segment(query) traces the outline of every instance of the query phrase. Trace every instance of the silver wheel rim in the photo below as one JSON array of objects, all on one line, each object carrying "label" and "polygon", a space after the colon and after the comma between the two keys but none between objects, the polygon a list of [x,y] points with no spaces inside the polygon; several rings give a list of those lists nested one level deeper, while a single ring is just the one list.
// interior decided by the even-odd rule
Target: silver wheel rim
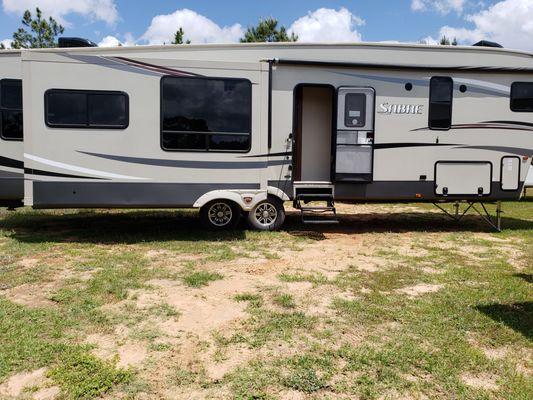
[{"label": "silver wheel rim", "polygon": [[276,208],[273,204],[269,203],[263,203],[258,205],[254,212],[254,216],[256,220],[259,224],[263,226],[268,227],[272,225],[276,222],[278,216],[278,212]]},{"label": "silver wheel rim", "polygon": [[211,224],[218,227],[222,227],[228,225],[231,221],[233,217],[233,212],[231,207],[227,203],[222,202],[218,203],[211,205],[208,211],[208,217]]}]

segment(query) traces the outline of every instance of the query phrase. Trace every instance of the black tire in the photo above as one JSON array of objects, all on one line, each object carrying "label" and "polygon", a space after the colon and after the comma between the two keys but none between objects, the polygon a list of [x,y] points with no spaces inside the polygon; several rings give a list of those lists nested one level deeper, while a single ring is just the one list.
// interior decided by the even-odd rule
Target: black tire
[{"label": "black tire", "polygon": [[219,200],[214,200],[203,206],[200,210],[200,218],[203,225],[210,230],[229,230],[236,227],[240,219],[242,211],[238,205],[230,200],[221,199]]},{"label": "black tire", "polygon": [[248,214],[248,222],[253,229],[264,231],[272,231],[280,229],[285,220],[285,212],[283,202],[278,198],[269,196],[266,200],[259,202]]}]

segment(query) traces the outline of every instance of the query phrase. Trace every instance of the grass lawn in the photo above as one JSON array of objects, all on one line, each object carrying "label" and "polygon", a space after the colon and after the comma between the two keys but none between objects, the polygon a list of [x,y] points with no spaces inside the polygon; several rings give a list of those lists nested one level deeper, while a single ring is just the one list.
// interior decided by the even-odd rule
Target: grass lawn
[{"label": "grass lawn", "polygon": [[195,212],[109,211],[0,211],[0,398],[48,398],[71,399],[116,398],[311,399],[451,399],[533,399],[533,200],[504,204],[503,233],[494,233],[474,214],[458,225],[426,205],[339,205],[341,225],[312,230],[299,224],[297,215],[289,213],[285,231],[261,233],[243,229],[227,233],[206,232],[198,226]]}]

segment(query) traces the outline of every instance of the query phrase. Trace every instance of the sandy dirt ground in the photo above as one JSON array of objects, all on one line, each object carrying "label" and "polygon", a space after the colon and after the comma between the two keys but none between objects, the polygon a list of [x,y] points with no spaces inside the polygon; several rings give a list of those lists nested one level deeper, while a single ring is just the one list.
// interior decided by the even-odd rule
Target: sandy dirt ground
[{"label": "sandy dirt ground", "polygon": [[[283,341],[273,341],[257,349],[243,344],[229,344],[221,353],[216,337],[229,337],[239,332],[250,317],[246,302],[235,301],[235,296],[244,293],[289,293],[301,312],[318,318],[325,324],[337,314],[332,304],[339,299],[352,301],[371,290],[363,286],[359,292],[343,289],[341,285],[324,285],[306,281],[280,280],[281,275],[307,275],[332,282],[348,270],[372,274],[394,267],[394,259],[383,255],[384,251],[393,252],[401,257],[424,257],[428,252],[416,242],[423,236],[423,240],[444,248],[454,244],[439,240],[443,233],[430,231],[422,235],[420,230],[411,231],[387,224],[386,217],[392,213],[420,213],[429,211],[410,206],[338,205],[339,214],[349,214],[337,228],[291,230],[289,234],[309,239],[294,249],[272,249],[269,257],[260,252],[254,257],[237,258],[229,261],[202,261],[201,270],[221,274],[223,278],[198,288],[188,286],[178,279],[160,278],[149,280],[143,288],[130,290],[125,300],[103,306],[107,313],[119,315],[132,311],[144,316],[133,323],[127,320],[106,332],[94,332],[83,338],[85,343],[93,346],[92,353],[104,359],[115,360],[118,367],[131,368],[151,387],[150,394],[138,394],[137,398],[167,398],[178,399],[231,398],[231,393],[225,385],[204,389],[198,387],[192,392],[173,382],[168,376],[178,369],[202,374],[208,382],[219,382],[228,374],[259,356],[267,358],[298,353],[301,349]],[[15,303],[30,307],[55,307],[50,295],[74,277],[81,282],[88,280],[95,271],[83,272],[59,268],[42,283],[25,284],[2,291],[2,295]],[[45,367],[12,376],[0,385],[0,398],[57,399],[60,391],[47,377]],[[199,260],[197,256],[158,248],[154,243],[144,254],[150,266],[161,266],[171,271],[179,271],[184,263]],[[420,281],[395,289],[393,294],[415,299],[440,292],[445,285]],[[479,240],[491,240],[512,261],[518,263],[519,251],[505,239],[494,238],[491,233],[475,232]],[[466,385],[491,391],[498,390],[498,385],[491,376],[465,374],[462,378]],[[343,342],[360,343],[366,333],[356,328],[341,334]],[[418,266],[421,274],[438,275],[443,272],[433,262],[421,262]],[[152,307],[164,304],[175,310],[175,314],[151,313]],[[283,399],[305,399],[307,395],[294,391],[277,394]],[[31,270],[43,260],[28,258],[20,262],[24,269]],[[461,248],[465,256],[471,258],[484,251],[482,247]],[[486,350],[487,356],[496,359],[505,355],[505,349]],[[126,397],[126,393],[111,392],[106,398]],[[395,330],[393,323],[382,327],[384,333]],[[275,311],[280,307],[269,302],[265,307]],[[152,337],[138,332],[158,332]],[[292,213],[289,219],[296,222],[298,216]]]}]

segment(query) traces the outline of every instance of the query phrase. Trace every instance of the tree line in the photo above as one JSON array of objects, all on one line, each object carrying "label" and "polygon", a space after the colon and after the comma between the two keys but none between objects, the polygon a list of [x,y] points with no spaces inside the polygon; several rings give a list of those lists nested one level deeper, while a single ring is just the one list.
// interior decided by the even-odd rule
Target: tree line
[{"label": "tree line", "polygon": [[[46,48],[57,47],[57,40],[58,36],[64,33],[65,28],[52,17],[43,18],[42,11],[37,7],[33,16],[30,10],[26,10],[23,15],[20,28],[12,35],[11,47],[15,49],[28,48]],[[298,36],[293,33],[289,34],[285,26],[279,24],[277,19],[270,17],[265,19],[260,19],[257,25],[248,27],[240,41],[241,43],[264,42],[297,42]],[[183,27],[178,27],[170,44],[190,44],[191,41],[185,39],[185,33]],[[451,40],[444,35],[440,41],[440,45],[457,45],[457,39]],[[4,44],[0,44],[0,50],[5,48]]]}]

